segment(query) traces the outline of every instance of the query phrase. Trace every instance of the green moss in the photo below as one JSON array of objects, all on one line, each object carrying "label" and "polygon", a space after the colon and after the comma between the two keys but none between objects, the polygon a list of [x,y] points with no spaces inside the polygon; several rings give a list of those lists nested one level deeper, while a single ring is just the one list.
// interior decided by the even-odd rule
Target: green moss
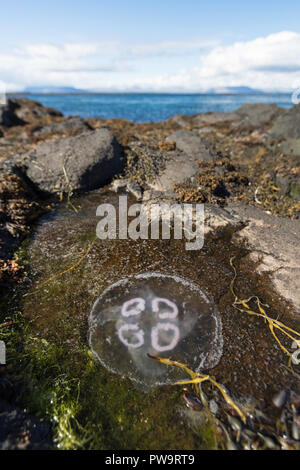
[{"label": "green moss", "polygon": [[184,426],[180,427],[174,412],[180,393],[178,389],[160,390],[147,395],[134,389],[131,383],[110,374],[99,366],[92,360],[88,349],[80,348],[70,354],[63,348],[36,336],[29,335],[28,323],[27,325],[20,316],[19,321],[6,337],[8,348],[8,362],[11,366],[10,375],[22,385],[23,389],[19,401],[27,410],[43,419],[48,418],[52,422],[54,442],[57,447],[63,449],[89,448],[94,449],[158,449],[207,447],[211,440],[197,438],[197,434]]},{"label": "green moss", "polygon": [[28,238],[21,244],[14,254],[14,259],[16,259],[20,265],[24,266],[25,268],[29,266],[30,262],[29,251],[28,253],[28,248],[30,241],[30,239]]}]

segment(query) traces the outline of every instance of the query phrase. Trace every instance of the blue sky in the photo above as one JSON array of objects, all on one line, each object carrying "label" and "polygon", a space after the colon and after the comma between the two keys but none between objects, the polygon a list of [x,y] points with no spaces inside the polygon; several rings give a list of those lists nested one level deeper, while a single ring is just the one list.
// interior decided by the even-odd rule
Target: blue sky
[{"label": "blue sky", "polygon": [[300,85],[300,1],[274,1],[198,0],[108,0],[80,0],[16,0],[9,2],[0,0],[1,14],[0,43],[0,84],[8,89],[22,89],[29,86],[73,86],[79,88],[109,91],[117,90],[124,91],[136,90],[149,91],[196,91],[242,85],[269,90],[289,90]]}]

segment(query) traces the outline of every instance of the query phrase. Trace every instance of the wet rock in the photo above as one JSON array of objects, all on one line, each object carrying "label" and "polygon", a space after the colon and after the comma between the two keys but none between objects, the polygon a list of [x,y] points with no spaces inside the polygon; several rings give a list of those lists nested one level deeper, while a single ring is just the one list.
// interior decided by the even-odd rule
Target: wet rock
[{"label": "wet rock", "polygon": [[180,130],[169,136],[166,140],[168,142],[175,142],[177,149],[185,153],[189,156],[207,161],[212,160],[213,156],[206,142],[198,135],[194,132],[189,131],[185,130]]},{"label": "wet rock", "polygon": [[273,404],[277,407],[280,408],[286,404],[288,398],[288,394],[286,390],[282,390],[275,395],[272,400]]},{"label": "wet rock", "polygon": [[278,447],[274,439],[261,433],[258,433],[259,438],[260,437],[267,449],[273,450],[277,448],[279,448]]},{"label": "wet rock", "polygon": [[51,435],[50,424],[47,422],[42,422],[37,418],[23,412],[19,409],[11,406],[7,403],[2,401],[0,403],[0,450],[43,450],[51,448]]},{"label": "wet rock", "polygon": [[242,430],[242,425],[241,421],[237,418],[230,415],[227,415],[227,418],[230,425],[233,430],[239,432]]},{"label": "wet rock", "polygon": [[283,138],[285,139],[290,138],[300,139],[300,104],[299,104],[286,111],[278,117],[269,131],[272,138]]},{"label": "wet rock", "polygon": [[299,427],[296,422],[293,422],[292,425],[292,438],[297,441],[299,441],[300,439],[300,432]]},{"label": "wet rock", "polygon": [[124,162],[123,150],[109,130],[105,129],[98,130],[84,133],[78,136],[66,138],[52,142],[44,143],[39,145],[30,153],[16,157],[15,162],[23,166],[26,176],[39,190],[47,192],[59,192],[84,191],[96,189],[110,182],[114,175],[122,170]]},{"label": "wet rock", "polygon": [[211,401],[210,399],[209,406],[210,412],[215,415],[217,414],[219,407],[218,405],[214,399],[212,399]]},{"label": "wet rock", "polygon": [[188,393],[184,393],[186,394],[183,394],[183,398],[188,408],[192,409],[195,411],[200,411],[203,409],[203,405],[200,399],[199,398]]},{"label": "wet rock", "polygon": [[252,104],[245,104],[232,113],[232,118],[236,119],[244,120],[244,124],[248,123],[248,125],[254,128],[260,127],[268,123],[282,114],[283,110],[276,105],[272,104],[250,103]]},{"label": "wet rock", "polygon": [[33,133],[34,135],[41,136],[48,134],[76,135],[88,131],[92,130],[91,126],[86,122],[82,119],[78,117],[74,117],[64,121],[52,123],[53,124],[46,125],[37,129]]},{"label": "wet rock", "polygon": [[268,272],[270,275],[276,290],[282,297],[291,302],[296,309],[300,310],[299,276],[300,278],[300,254],[299,250],[300,242],[300,220],[294,220],[273,216],[257,208],[240,204],[230,204],[227,211],[241,222],[247,224],[244,228],[236,232],[234,238],[235,243],[243,239],[251,250],[251,258],[259,263],[258,268],[258,272]]}]

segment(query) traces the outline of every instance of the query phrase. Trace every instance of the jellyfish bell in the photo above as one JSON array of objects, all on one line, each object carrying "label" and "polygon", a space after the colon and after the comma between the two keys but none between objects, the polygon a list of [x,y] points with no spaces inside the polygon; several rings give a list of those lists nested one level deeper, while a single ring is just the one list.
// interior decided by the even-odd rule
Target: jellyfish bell
[{"label": "jellyfish bell", "polygon": [[215,367],[222,356],[223,344],[221,319],[215,305],[195,283],[178,276],[156,272],[140,274],[123,279],[110,286],[102,293],[94,304],[89,316],[89,342],[91,349],[102,365],[112,372],[128,377],[135,382],[150,387],[171,383],[175,381],[187,378],[186,373],[180,369],[168,367],[152,359],[147,355],[158,356],[181,362],[197,372]]}]

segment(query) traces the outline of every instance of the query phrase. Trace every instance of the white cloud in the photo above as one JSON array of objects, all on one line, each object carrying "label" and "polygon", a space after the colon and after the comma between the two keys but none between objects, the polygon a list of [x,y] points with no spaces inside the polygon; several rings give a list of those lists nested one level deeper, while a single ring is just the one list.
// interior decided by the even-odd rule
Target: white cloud
[{"label": "white cloud", "polygon": [[215,47],[218,45],[218,41],[214,40],[196,40],[190,41],[164,41],[156,43],[148,44],[141,44],[129,46],[125,47],[125,54],[132,58],[136,58],[137,59],[141,58],[154,57],[178,57],[190,55],[196,55],[202,53],[209,48]]},{"label": "white cloud", "polygon": [[160,75],[150,79],[145,80],[143,86],[150,86],[154,89],[164,90],[168,89],[192,91],[203,90],[214,88],[238,86],[247,86],[268,91],[277,90],[287,91],[300,85],[300,34],[293,32],[281,32],[246,42],[238,42],[228,46],[217,47],[201,57],[201,64],[191,68],[185,68],[178,73],[167,76]]},{"label": "white cloud", "polygon": [[281,32],[276,34],[246,42],[238,42],[231,46],[223,47],[219,47],[212,51],[203,61],[203,67],[206,71],[208,75],[214,75],[217,73],[239,73],[243,71],[254,70],[268,70],[269,68],[276,67],[283,70],[287,67],[295,67],[300,69],[300,34],[289,32]]},{"label": "white cloud", "polygon": [[[199,39],[188,41],[170,41],[148,44],[121,44],[115,41],[109,41],[105,43],[86,43],[57,45],[43,44],[26,45],[7,53],[0,53],[0,80],[5,83],[8,89],[22,89],[27,86],[72,86],[85,89],[116,90],[191,91],[197,91],[234,86],[246,86],[266,90],[289,90],[300,86],[300,33],[284,31],[249,41],[239,42],[226,46],[221,46],[215,41]],[[164,69],[170,73],[159,73],[162,64]],[[174,59],[179,66],[174,68]]]},{"label": "white cloud", "polygon": [[113,72],[124,73],[136,70],[136,62],[149,57],[177,57],[188,54],[197,53],[212,45],[216,45],[216,41],[168,42],[136,45],[120,44],[114,41],[102,43],[93,43],[53,45],[49,44],[31,44],[15,49],[9,53],[0,54],[0,79],[6,82],[7,88],[11,90],[22,89],[27,86],[48,85],[57,85],[76,86],[82,88],[97,87],[106,81],[102,73]]}]

